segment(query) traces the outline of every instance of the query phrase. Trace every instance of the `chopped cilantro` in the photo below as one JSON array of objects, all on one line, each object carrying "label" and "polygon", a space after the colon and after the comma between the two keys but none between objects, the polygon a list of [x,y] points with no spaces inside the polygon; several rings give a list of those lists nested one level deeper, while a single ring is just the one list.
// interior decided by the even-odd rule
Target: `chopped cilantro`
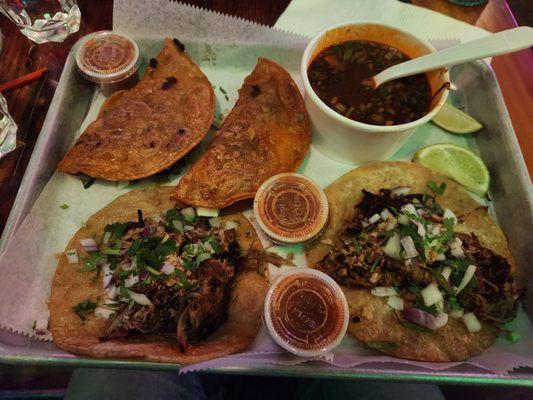
[{"label": "chopped cilantro", "polygon": [[153,268],[149,266],[147,266],[145,267],[148,272],[152,275],[154,276],[158,276],[162,274],[161,272],[156,270]]},{"label": "chopped cilantro", "polygon": [[223,251],[222,247],[219,242],[215,236],[210,236],[205,242],[209,244],[213,250],[214,253],[217,254]]},{"label": "chopped cilantro", "polygon": [[371,265],[370,270],[372,272],[373,272],[381,260],[381,257],[377,257]]},{"label": "chopped cilantro", "polygon": [[87,258],[84,264],[84,267],[80,270],[83,272],[92,271],[97,269],[98,263],[105,257],[99,253],[94,252],[90,254],[89,258]]},{"label": "chopped cilantro", "polygon": [[446,183],[443,182],[439,185],[437,185],[434,181],[430,180],[427,184],[427,187],[433,192],[439,195],[442,195],[444,192],[446,187]]},{"label": "chopped cilantro", "polygon": [[521,337],[520,333],[519,333],[515,331],[509,330],[506,333],[506,339],[511,342],[514,343],[520,341]]},{"label": "chopped cilantro", "polygon": [[449,300],[449,304],[452,310],[457,311],[461,310],[462,308],[461,306],[455,297],[449,297],[448,302]]},{"label": "chopped cilantro", "polygon": [[433,275],[437,281],[440,287],[441,287],[446,290],[449,294],[452,294],[452,289],[449,283],[440,272],[431,269],[431,271]]},{"label": "chopped cilantro", "polygon": [[66,204],[63,204],[59,207],[62,209],[68,209],[69,207],[69,205],[65,203]]},{"label": "chopped cilantro", "polygon": [[111,239],[120,239],[131,226],[130,222],[123,223],[117,222],[114,223],[106,225],[104,229],[105,232],[110,232],[111,234]]},{"label": "chopped cilantro", "polygon": [[400,325],[401,325],[407,328],[421,331],[422,332],[433,334],[435,334],[436,333],[432,330],[426,327],[407,321],[400,321]]},{"label": "chopped cilantro", "polygon": [[112,255],[116,256],[121,255],[121,250],[119,249],[111,248],[107,248],[103,250],[102,249],[101,253],[107,255]]},{"label": "chopped cilantro", "polygon": [[393,342],[383,341],[372,341],[364,343],[364,346],[369,349],[380,350],[389,349],[393,349],[397,347],[397,344]]},{"label": "chopped cilantro", "polygon": [[418,301],[414,306],[414,308],[416,308],[434,315],[439,314],[438,309],[436,304],[434,304],[431,306],[427,306],[422,302],[424,301]]},{"label": "chopped cilantro", "polygon": [[87,300],[82,302],[81,302],[72,308],[73,312],[77,314],[82,321],[86,321],[86,316],[95,310],[97,304],[93,302]]}]

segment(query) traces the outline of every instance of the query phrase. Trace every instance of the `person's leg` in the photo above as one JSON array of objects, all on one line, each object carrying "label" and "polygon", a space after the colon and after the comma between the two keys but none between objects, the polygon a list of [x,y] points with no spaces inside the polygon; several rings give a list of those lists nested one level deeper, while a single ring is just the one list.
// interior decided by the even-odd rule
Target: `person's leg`
[{"label": "person's leg", "polygon": [[205,400],[206,396],[198,376],[192,373],[179,375],[177,371],[148,371],[80,368],[75,370],[69,383],[65,400],[84,400],[103,399],[107,400],[122,399],[134,400],[143,399]]},{"label": "person's leg", "polygon": [[372,382],[351,381],[347,380],[317,379],[301,379],[298,383],[298,394],[297,399],[302,400],[342,400],[346,399],[369,400],[446,400],[437,385],[404,383]]}]

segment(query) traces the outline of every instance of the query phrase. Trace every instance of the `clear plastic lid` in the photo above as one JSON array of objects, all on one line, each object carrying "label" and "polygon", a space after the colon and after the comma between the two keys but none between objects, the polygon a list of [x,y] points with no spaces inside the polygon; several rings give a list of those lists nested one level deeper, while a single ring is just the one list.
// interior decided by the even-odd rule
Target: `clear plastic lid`
[{"label": "clear plastic lid", "polygon": [[98,31],[83,37],[76,53],[76,59],[77,65],[82,75],[89,80],[98,83],[114,82],[126,79],[138,71],[140,59],[138,46],[133,40],[121,34],[118,34],[111,31]]},{"label": "clear plastic lid", "polygon": [[259,225],[266,235],[275,242],[282,244],[293,244],[307,242],[320,233],[327,221],[328,215],[328,202],[324,191],[309,178],[295,173],[284,173],[273,176],[262,184],[258,190],[254,199],[254,212]]}]

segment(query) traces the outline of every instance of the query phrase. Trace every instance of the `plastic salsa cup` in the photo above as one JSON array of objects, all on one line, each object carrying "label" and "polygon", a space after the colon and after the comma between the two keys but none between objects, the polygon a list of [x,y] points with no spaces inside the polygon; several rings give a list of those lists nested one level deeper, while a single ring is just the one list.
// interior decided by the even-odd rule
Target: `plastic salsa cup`
[{"label": "plastic salsa cup", "polygon": [[334,280],[324,273],[315,269],[303,268],[298,268],[278,277],[271,286],[265,298],[263,320],[270,335],[275,342],[288,351],[302,357],[315,357],[329,352],[340,343],[347,330],[349,315],[348,303],[342,290]]},{"label": "plastic salsa cup", "polygon": [[90,34],[80,39],[80,44],[76,53],[76,62],[79,70],[82,76],[87,79],[98,84],[104,95],[108,95],[118,90],[130,88],[138,81],[138,71],[140,63],[140,58],[138,46],[133,40],[124,35],[115,33],[111,31],[99,31]]}]

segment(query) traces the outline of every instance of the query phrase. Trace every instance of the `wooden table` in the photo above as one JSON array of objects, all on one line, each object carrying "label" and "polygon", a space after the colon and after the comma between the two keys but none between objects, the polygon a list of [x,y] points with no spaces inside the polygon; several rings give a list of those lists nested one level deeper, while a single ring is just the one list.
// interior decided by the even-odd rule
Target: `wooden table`
[{"label": "wooden table", "polygon": [[[0,28],[4,36],[4,49],[1,56],[0,73],[0,83],[6,82],[45,66],[50,69],[46,77],[27,86],[5,94],[11,114],[19,126],[18,137],[22,145],[0,161],[0,234],[3,229],[14,200],[63,68],[64,61],[73,43],[87,33],[112,27],[112,0],[78,0],[82,16],[80,31],[60,44],[54,43],[35,45],[20,33],[15,25],[2,16],[0,20]],[[532,87],[533,59],[529,50],[509,55],[502,56],[494,60],[493,67],[497,75],[524,155],[530,172],[533,171],[533,136],[530,132],[531,117],[529,113],[533,110]],[[475,24],[494,32],[517,26],[513,16],[504,0],[492,0],[486,5],[472,8],[456,6],[444,0],[412,0],[414,4],[433,9],[469,23]],[[238,16],[267,25],[273,25],[291,0],[188,0],[185,2],[233,15]]]}]

